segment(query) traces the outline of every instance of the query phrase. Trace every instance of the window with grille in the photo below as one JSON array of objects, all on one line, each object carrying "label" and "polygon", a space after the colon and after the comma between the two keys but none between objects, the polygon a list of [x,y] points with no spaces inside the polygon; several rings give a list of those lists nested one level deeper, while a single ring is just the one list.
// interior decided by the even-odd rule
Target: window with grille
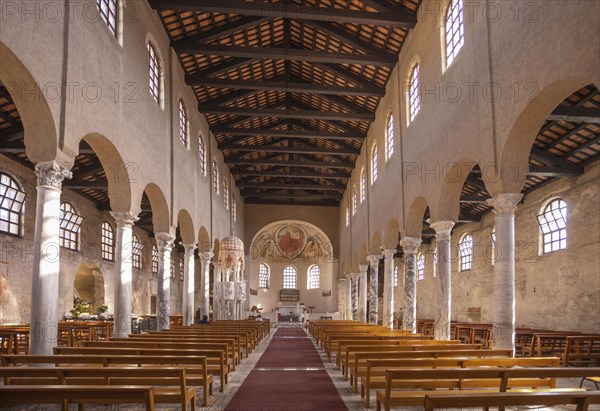
[{"label": "window with grille", "polygon": [[446,54],[446,67],[450,66],[458,53],[464,45],[464,28],[463,5],[463,0],[452,0],[447,13],[445,24]]},{"label": "window with grille", "polygon": [[537,217],[541,232],[543,248],[543,253],[546,254],[565,249],[567,244],[567,204],[561,199],[555,199],[546,206],[541,214]]},{"label": "window with grille", "polygon": [[366,174],[364,168],[363,168],[361,172],[361,203],[365,201],[366,199],[366,193],[367,185]]},{"label": "window with grille", "polygon": [[188,118],[187,111],[185,105],[181,99],[179,101],[179,134],[180,140],[186,148],[188,144]]},{"label": "window with grille", "polygon": [[152,273],[157,274],[158,274],[158,267],[159,261],[158,254],[158,250],[156,245],[152,245]]},{"label": "window with grille", "polygon": [[259,266],[259,288],[270,288],[270,272],[269,268],[266,264],[262,263]]},{"label": "window with grille", "polygon": [[206,176],[206,154],[204,142],[203,138],[199,135],[198,139],[199,145],[199,151],[200,169],[203,176]]},{"label": "window with grille", "polygon": [[459,243],[459,247],[460,269],[462,271],[466,271],[471,270],[472,266],[473,250],[473,240],[471,235],[467,234],[464,235]]},{"label": "window with grille", "polygon": [[117,36],[117,27],[118,7],[117,0],[96,0],[96,4],[98,9],[100,18],[106,23],[113,35]]},{"label": "window with grille", "polygon": [[377,179],[378,175],[378,171],[377,167],[378,163],[378,154],[377,147],[376,143],[373,147],[371,161],[371,184],[373,184]]},{"label": "window with grille", "polygon": [[396,287],[398,286],[399,276],[399,268],[397,264],[394,265],[393,280],[393,286]]},{"label": "window with grille", "polygon": [[157,54],[153,45],[148,43],[147,47],[149,55],[149,89],[151,94],[156,102],[160,102],[161,93],[160,92],[161,64]]},{"label": "window with grille", "polygon": [[224,198],[223,198],[225,209],[229,210],[229,190],[226,179],[224,179],[223,182],[223,188]]},{"label": "window with grille", "polygon": [[184,259],[185,258],[181,257],[179,259],[179,279],[182,280],[184,279]]},{"label": "window with grille", "polygon": [[307,289],[316,289],[320,288],[320,270],[319,266],[315,265],[314,265],[309,268],[308,275]]},{"label": "window with grille", "polygon": [[394,125],[393,116],[391,112],[388,117],[386,131],[386,159],[389,160],[392,156],[394,152]]},{"label": "window with grille", "polygon": [[6,174],[0,172],[0,232],[11,235],[18,236],[21,234],[21,223],[24,210],[24,204],[26,196],[25,192],[22,191],[17,183],[13,178]]},{"label": "window with grille", "polygon": [[232,200],[232,208],[231,210],[234,223],[235,222],[237,221],[237,202],[234,200]]},{"label": "window with grille", "polygon": [[79,216],[74,208],[70,203],[65,202],[61,204],[60,211],[60,228],[59,245],[68,249],[77,251],[79,248],[79,236],[81,223],[83,218]]},{"label": "window with grille", "polygon": [[143,245],[140,241],[138,237],[134,234],[132,237],[132,262],[133,268],[136,268],[141,269],[142,267],[142,255]]},{"label": "window with grille", "polygon": [[420,65],[416,64],[413,69],[410,77],[409,88],[409,109],[410,121],[414,120],[420,109],[420,103],[419,80],[419,66]]},{"label": "window with grille", "polygon": [[345,212],[346,210],[345,221],[346,219],[345,223],[346,227],[348,227],[350,222],[350,211],[348,206],[346,206]]},{"label": "window with grille", "polygon": [[417,275],[417,280],[419,281],[424,280],[425,265],[425,261],[424,254],[420,253],[422,254],[419,254],[416,261]]},{"label": "window with grille", "polygon": [[107,222],[103,222],[101,229],[101,250],[102,258],[109,261],[114,261],[114,231],[111,225]]},{"label": "window with grille", "polygon": [[175,257],[172,253],[171,255],[170,264],[170,278],[175,278]]},{"label": "window with grille", "polygon": [[212,172],[213,176],[213,188],[214,192],[218,193],[219,191],[219,171],[217,167],[216,161],[213,161],[212,164],[212,168],[213,168]]},{"label": "window with grille", "polygon": [[352,214],[355,215],[357,211],[357,201],[358,203],[357,195],[356,186],[353,186],[353,190],[352,207]]},{"label": "window with grille", "polygon": [[283,288],[286,289],[296,289],[297,277],[297,273],[296,268],[292,267],[293,266],[289,266],[284,268],[283,273]]}]

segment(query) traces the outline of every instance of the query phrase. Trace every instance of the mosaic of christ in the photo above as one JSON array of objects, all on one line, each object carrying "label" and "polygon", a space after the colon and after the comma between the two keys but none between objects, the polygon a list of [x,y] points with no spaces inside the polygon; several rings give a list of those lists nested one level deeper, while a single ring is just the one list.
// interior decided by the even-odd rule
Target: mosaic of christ
[{"label": "mosaic of christ", "polygon": [[307,236],[304,230],[295,224],[288,224],[277,231],[276,237],[276,243],[283,256],[291,260],[299,256],[303,251],[307,242]]}]

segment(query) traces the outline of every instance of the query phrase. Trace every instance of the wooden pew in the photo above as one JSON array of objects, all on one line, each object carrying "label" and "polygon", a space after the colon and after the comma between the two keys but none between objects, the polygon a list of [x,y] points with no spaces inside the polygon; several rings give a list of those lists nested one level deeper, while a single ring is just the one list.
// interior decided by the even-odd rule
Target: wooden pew
[{"label": "wooden pew", "polygon": [[36,404],[61,403],[63,411],[68,411],[67,403],[78,403],[80,411],[84,410],[83,405],[88,403],[109,404],[118,404],[137,403],[144,404],[146,411],[154,411],[154,388],[150,386],[131,385],[125,386],[68,385],[32,385],[16,386],[0,386],[0,404]]},{"label": "wooden pew", "polygon": [[[339,342],[353,340],[355,341],[362,340],[367,344],[371,341],[382,340],[387,340],[404,341],[407,343],[418,343],[424,341],[418,336],[401,334],[387,333],[357,334],[353,335],[343,334],[331,334],[324,342],[324,351],[325,349],[329,361],[331,362],[332,353],[337,352],[339,348]],[[335,363],[339,366],[337,359]]]},{"label": "wooden pew", "polygon": [[562,366],[600,366],[600,335],[580,335],[576,336],[567,336],[564,352],[562,356]]},{"label": "wooden pew", "polygon": [[495,406],[500,408],[508,406],[542,406],[546,407],[560,405],[572,404],[576,405],[576,411],[586,411],[590,404],[596,404],[600,403],[600,392],[505,392],[483,393],[463,393],[457,394],[427,394],[424,401],[424,407],[425,411],[432,411],[436,408],[449,408],[482,407],[486,409],[491,406]]},{"label": "wooden pew", "polygon": [[[436,387],[452,388],[455,390],[443,392],[445,394],[467,394],[482,392],[489,393],[492,389],[498,392],[505,392],[514,384],[513,379],[579,378],[600,375],[600,368],[594,367],[530,367],[525,368],[475,368],[453,369],[416,369],[412,368],[400,369],[387,369],[386,374],[386,387],[384,391],[376,390],[376,408],[380,411],[382,406],[387,411],[392,407],[403,406],[423,406],[425,396],[432,394],[440,394],[442,391],[435,391]],[[472,387],[485,388],[485,391],[476,389],[472,390],[465,390],[467,384]],[[398,387],[410,390],[396,391],[392,389]],[[543,389],[543,392],[552,392],[553,388]],[[575,387],[573,391],[582,390]]]},{"label": "wooden pew", "polygon": [[117,368],[105,367],[1,367],[0,374],[4,379],[4,385],[43,385],[45,380],[51,385],[87,384],[94,385],[114,385],[121,386],[145,384],[154,387],[154,403],[179,403],[183,411],[196,411],[196,399],[195,388],[187,386],[185,369],[180,367],[142,368],[138,367],[121,367]]}]

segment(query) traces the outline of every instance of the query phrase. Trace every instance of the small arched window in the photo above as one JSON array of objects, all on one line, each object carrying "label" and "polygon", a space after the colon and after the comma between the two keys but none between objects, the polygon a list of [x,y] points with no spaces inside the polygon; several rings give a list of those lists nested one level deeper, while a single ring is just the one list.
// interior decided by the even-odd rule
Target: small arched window
[{"label": "small arched window", "polygon": [[419,64],[416,64],[413,68],[410,76],[409,87],[408,94],[409,92],[409,111],[410,121],[413,121],[420,109],[420,102],[419,79]]},{"label": "small arched window", "polygon": [[348,227],[350,222],[350,211],[349,206],[346,206],[345,213],[345,221],[346,227]]},{"label": "small arched window", "polygon": [[354,184],[353,188],[352,203],[352,215],[355,215],[357,211],[357,205],[358,201],[357,194],[356,186]]},{"label": "small arched window", "polygon": [[266,264],[262,263],[259,266],[259,288],[270,288],[270,270],[269,268]]},{"label": "small arched window", "polygon": [[232,205],[231,203],[232,208],[231,209],[233,221],[236,222],[237,220],[237,202],[234,200],[232,200]]},{"label": "small arched window", "polygon": [[184,261],[183,257],[180,256],[179,261],[179,279],[182,280],[184,279]]},{"label": "small arched window", "polygon": [[138,236],[134,234],[132,237],[132,251],[131,249],[132,257],[132,262],[133,268],[136,268],[141,269],[142,267],[142,255],[143,245],[140,241]]},{"label": "small arched window", "polygon": [[377,180],[378,174],[378,153],[377,146],[375,143],[372,150],[371,161],[371,184],[372,184]]},{"label": "small arched window", "polygon": [[198,136],[199,150],[199,157],[201,174],[206,177],[206,151],[205,149],[204,140],[201,135]]},{"label": "small arched window", "polygon": [[438,259],[437,252],[434,252],[433,255],[433,274],[433,278],[435,278],[437,273],[437,267]]},{"label": "small arched window", "polygon": [[214,192],[219,193],[219,170],[218,170],[216,161],[213,160],[212,164],[213,184],[213,190]]},{"label": "small arched window", "polygon": [[387,120],[386,135],[386,160],[389,160],[392,156],[394,152],[394,122],[392,113],[390,113]]},{"label": "small arched window", "polygon": [[316,289],[320,288],[320,270],[319,266],[315,265],[313,265],[308,269],[308,274],[307,289]]},{"label": "small arched window", "polygon": [[152,273],[154,274],[158,274],[158,262],[159,264],[158,257],[158,251],[157,246],[153,244],[152,247]]},{"label": "small arched window", "polygon": [[26,195],[20,188],[15,179],[4,173],[0,173],[0,232],[11,235],[18,236],[21,234],[21,224],[23,216],[25,199]]},{"label": "small arched window", "polygon": [[223,179],[223,194],[224,198],[223,198],[225,209],[229,210],[229,188],[227,184],[227,180],[225,179]]},{"label": "small arched window", "polygon": [[463,0],[451,0],[447,13],[445,23],[446,56],[446,67],[450,66],[458,53],[464,45],[464,28],[463,5]]},{"label": "small arched window", "polygon": [[541,214],[537,217],[540,226],[542,239],[543,253],[546,254],[565,249],[567,244],[567,213],[568,211],[566,202],[559,198],[546,205]]},{"label": "small arched window", "polygon": [[179,103],[179,134],[180,140],[185,147],[189,146],[188,145],[188,116],[186,108],[184,102],[180,98]]},{"label": "small arched window", "polygon": [[149,89],[151,94],[156,102],[160,104],[161,94],[161,90],[160,83],[162,75],[162,66],[155,49],[151,43],[148,43],[147,47],[149,55]]},{"label": "small arched window", "polygon": [[171,254],[170,265],[170,278],[174,279],[175,277],[175,269],[176,267],[175,262],[175,258],[174,254]]},{"label": "small arched window", "polygon": [[399,268],[397,264],[394,265],[393,280],[393,286],[396,287],[398,286],[399,276]]},{"label": "small arched window", "polygon": [[460,271],[466,271],[471,270],[472,266],[473,250],[473,240],[471,235],[465,234],[461,239],[459,243],[459,251],[460,267]]},{"label": "small arched window", "polygon": [[79,240],[80,228],[83,218],[79,216],[73,206],[69,203],[63,202],[60,208],[60,224],[59,245],[65,248],[76,251],[79,249]]},{"label": "small arched window", "polygon": [[363,168],[361,171],[361,203],[365,201],[366,199],[366,193],[367,185],[365,169]]},{"label": "small arched window", "polygon": [[117,0],[96,0],[96,3],[98,10],[100,18],[106,23],[113,35],[117,35],[118,9]]},{"label": "small arched window", "polygon": [[291,266],[288,266],[284,268],[283,273],[283,288],[286,289],[296,289],[297,279],[297,272],[295,267]]},{"label": "small arched window", "polygon": [[107,222],[103,222],[101,229],[101,250],[102,258],[109,261],[114,261],[114,231],[111,225]]},{"label": "small arched window", "polygon": [[424,254],[420,253],[417,258],[416,260],[417,276],[417,280],[419,281],[424,280],[425,262]]}]

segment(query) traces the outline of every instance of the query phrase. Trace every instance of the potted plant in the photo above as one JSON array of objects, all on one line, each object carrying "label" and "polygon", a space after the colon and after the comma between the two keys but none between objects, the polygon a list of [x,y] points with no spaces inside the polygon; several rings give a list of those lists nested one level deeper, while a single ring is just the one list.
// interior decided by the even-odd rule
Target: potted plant
[{"label": "potted plant", "polygon": [[106,305],[102,305],[97,309],[99,318],[104,318],[105,314],[108,310],[108,306]]}]

